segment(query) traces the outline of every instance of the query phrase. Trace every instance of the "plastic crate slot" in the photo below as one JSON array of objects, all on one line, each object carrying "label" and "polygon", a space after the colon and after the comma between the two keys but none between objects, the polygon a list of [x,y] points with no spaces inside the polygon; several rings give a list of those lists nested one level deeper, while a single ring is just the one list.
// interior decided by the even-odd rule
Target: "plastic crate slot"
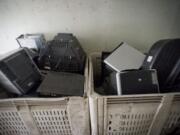
[{"label": "plastic crate slot", "polygon": [[[157,106],[158,108],[159,103],[152,103],[154,104],[150,103],[152,102],[146,103],[142,100],[142,103],[140,104],[133,104],[132,102],[129,104],[126,103],[122,104],[109,104],[107,107],[107,134],[116,135],[118,134],[123,135],[123,134],[126,135],[144,135],[148,133],[148,130],[151,124],[153,119],[156,112]],[[147,109],[143,108],[146,107]]]},{"label": "plastic crate slot", "polygon": [[162,99],[162,97],[133,97],[135,98],[131,97],[133,98],[125,97],[124,98],[122,97],[120,98],[107,98],[107,104],[117,104],[132,103],[160,103]]},{"label": "plastic crate slot", "polygon": [[0,134],[5,135],[30,135],[29,131],[28,131],[26,126],[22,119],[18,113],[13,111],[9,112],[8,111],[4,112],[5,111],[0,111]]},{"label": "plastic crate slot", "polygon": [[[68,135],[72,135],[71,128],[66,110],[64,109],[57,109],[49,110],[51,109],[47,109],[45,110],[32,110],[32,114],[34,119],[36,123],[40,123],[41,124],[37,124],[38,129],[39,127],[40,132],[46,135],[47,134],[55,135],[59,134]],[[37,113],[34,113],[35,112]],[[44,113],[45,112],[47,113]]]},{"label": "plastic crate slot", "polygon": [[175,98],[174,96],[173,102],[180,102],[180,95],[175,95]]},{"label": "plastic crate slot", "polygon": [[177,126],[178,122],[180,125],[180,111],[179,106],[175,105],[173,106],[172,107],[172,108],[168,118],[162,131],[161,135],[163,135],[167,132],[173,128]]}]

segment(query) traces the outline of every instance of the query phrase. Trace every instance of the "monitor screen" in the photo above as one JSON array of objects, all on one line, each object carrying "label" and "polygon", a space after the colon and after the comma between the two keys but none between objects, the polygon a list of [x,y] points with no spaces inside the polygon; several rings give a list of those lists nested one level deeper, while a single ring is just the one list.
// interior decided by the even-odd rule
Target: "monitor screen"
[{"label": "monitor screen", "polygon": [[21,95],[26,93],[38,85],[41,80],[41,75],[40,73],[33,62],[24,49],[19,49],[19,50],[7,55],[2,59],[0,61],[1,62],[0,67],[0,84],[8,91],[17,94]]},{"label": "monitor screen", "polygon": [[8,67],[18,79],[19,80],[24,80],[29,76],[30,76],[32,71],[32,67],[28,59],[23,55],[28,55],[21,51],[20,52],[8,58],[4,61]]}]

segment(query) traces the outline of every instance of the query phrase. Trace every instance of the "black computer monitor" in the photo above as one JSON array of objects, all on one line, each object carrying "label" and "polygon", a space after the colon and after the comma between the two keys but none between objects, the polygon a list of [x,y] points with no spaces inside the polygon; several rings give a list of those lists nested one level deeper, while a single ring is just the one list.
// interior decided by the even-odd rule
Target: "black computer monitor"
[{"label": "black computer monitor", "polygon": [[39,83],[41,79],[41,75],[38,69],[30,57],[24,49],[19,49],[7,54],[1,58],[0,59],[0,85],[6,90],[11,93],[22,95],[26,93],[32,89]]},{"label": "black computer monitor", "polygon": [[[166,40],[161,40],[157,42],[152,46],[145,59],[142,66],[143,69],[156,69],[157,71],[158,79],[161,91],[162,92],[166,92],[165,90],[169,87],[173,86],[180,72],[180,67],[179,69],[180,63],[180,39],[164,39]],[[172,90],[173,92],[173,89]]]}]

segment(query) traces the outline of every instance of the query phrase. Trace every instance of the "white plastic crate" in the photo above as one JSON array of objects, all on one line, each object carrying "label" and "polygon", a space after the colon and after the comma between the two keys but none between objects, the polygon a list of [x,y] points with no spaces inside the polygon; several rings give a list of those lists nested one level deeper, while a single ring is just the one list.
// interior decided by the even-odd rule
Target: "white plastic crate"
[{"label": "white plastic crate", "polygon": [[88,90],[87,83],[88,85],[88,62],[87,60],[85,71],[85,81],[84,90],[85,92],[84,97],[73,97],[51,98],[25,98],[3,99],[0,100],[0,135],[57,135],[90,135],[90,130],[89,109],[89,105],[87,96]]},{"label": "white plastic crate", "polygon": [[162,130],[161,135],[165,135],[170,130],[174,127],[175,127],[177,123],[180,123],[180,106],[179,108],[180,104],[180,96],[179,94],[175,94],[175,95],[172,101],[172,105],[171,105],[168,117],[167,116],[166,121]]},{"label": "white plastic crate", "polygon": [[94,83],[100,79],[101,71],[101,53],[94,53],[90,55],[89,61],[90,59],[89,68],[89,87],[90,91],[89,96],[90,112],[92,132],[92,135],[155,135],[164,134],[168,128],[172,128],[173,124],[177,123],[177,119],[179,119],[180,115],[180,108],[177,107],[180,105],[180,95],[176,93],[166,94],[157,94],[135,95],[113,96],[103,96],[95,92],[95,88]]}]

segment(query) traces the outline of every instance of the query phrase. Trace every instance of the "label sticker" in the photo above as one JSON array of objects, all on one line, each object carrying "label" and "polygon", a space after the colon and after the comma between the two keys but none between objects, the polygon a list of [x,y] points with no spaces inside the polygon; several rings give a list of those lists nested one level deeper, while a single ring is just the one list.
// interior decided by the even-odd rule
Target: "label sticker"
[{"label": "label sticker", "polygon": [[157,76],[156,72],[152,72],[152,82],[154,85],[158,84]]},{"label": "label sticker", "polygon": [[151,62],[153,58],[153,56],[148,56],[147,61],[147,62]]}]

